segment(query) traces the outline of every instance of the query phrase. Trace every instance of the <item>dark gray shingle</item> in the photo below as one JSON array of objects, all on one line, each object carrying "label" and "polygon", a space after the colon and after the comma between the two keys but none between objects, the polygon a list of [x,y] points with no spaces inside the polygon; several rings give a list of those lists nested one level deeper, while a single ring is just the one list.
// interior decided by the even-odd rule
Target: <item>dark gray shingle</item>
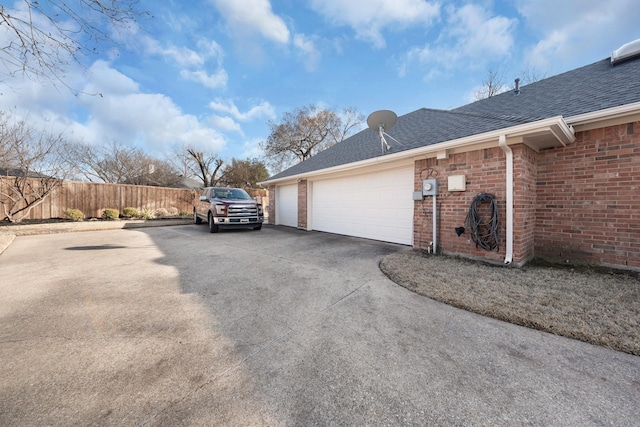
[{"label": "dark gray shingle", "polygon": [[613,66],[607,59],[521,87],[518,95],[510,91],[450,110],[421,109],[399,117],[396,126],[387,132],[403,145],[388,140],[393,149],[383,154],[377,132],[367,129],[270,178],[278,179],[378,157],[389,154],[452,140],[556,116],[568,117],[640,101],[640,57]]}]

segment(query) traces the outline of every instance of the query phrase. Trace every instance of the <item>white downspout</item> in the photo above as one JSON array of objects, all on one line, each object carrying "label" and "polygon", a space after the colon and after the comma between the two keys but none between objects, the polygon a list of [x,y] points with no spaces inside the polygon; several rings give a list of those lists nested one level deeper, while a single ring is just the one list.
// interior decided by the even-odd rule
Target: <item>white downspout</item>
[{"label": "white downspout", "polygon": [[506,253],[504,263],[507,265],[512,262],[513,254],[513,153],[509,146],[506,143],[506,135],[499,135],[499,145],[506,155]]},{"label": "white downspout", "polygon": [[437,211],[437,203],[436,199],[437,197],[435,194],[432,196],[433,200],[433,235],[432,233],[433,241],[432,245],[433,253],[434,254],[436,254],[437,250],[437,217],[436,219]]}]

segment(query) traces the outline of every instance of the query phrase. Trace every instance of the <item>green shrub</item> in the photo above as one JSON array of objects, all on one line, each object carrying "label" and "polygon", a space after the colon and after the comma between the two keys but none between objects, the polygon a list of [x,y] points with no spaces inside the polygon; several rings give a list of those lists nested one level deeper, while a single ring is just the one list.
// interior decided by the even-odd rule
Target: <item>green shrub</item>
[{"label": "green shrub", "polygon": [[155,210],[155,216],[159,218],[164,218],[169,216],[169,213],[167,209],[163,208],[159,208]]},{"label": "green shrub", "polygon": [[83,212],[77,209],[69,209],[64,212],[64,217],[73,221],[83,221],[84,217],[84,216]]},{"label": "green shrub", "polygon": [[191,216],[191,213],[187,211],[180,211],[179,214],[180,217],[187,217]]},{"label": "green shrub", "polygon": [[154,219],[155,217],[155,211],[152,209],[143,209],[139,211],[138,218],[143,219]]},{"label": "green shrub", "polygon": [[139,214],[138,209],[133,207],[126,207],[124,208],[123,209],[123,217],[128,218],[134,218],[138,216]]},{"label": "green shrub", "polygon": [[110,209],[108,208],[103,210],[102,217],[103,220],[115,220],[119,218],[119,211],[116,209]]}]

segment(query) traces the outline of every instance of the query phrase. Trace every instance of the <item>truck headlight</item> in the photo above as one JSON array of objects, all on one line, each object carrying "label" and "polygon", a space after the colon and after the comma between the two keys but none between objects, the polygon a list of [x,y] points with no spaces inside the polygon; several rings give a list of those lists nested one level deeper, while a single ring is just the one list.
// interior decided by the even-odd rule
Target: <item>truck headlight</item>
[{"label": "truck headlight", "polygon": [[226,216],[226,210],[227,206],[222,204],[223,205],[215,205],[215,207],[216,215],[225,216]]}]

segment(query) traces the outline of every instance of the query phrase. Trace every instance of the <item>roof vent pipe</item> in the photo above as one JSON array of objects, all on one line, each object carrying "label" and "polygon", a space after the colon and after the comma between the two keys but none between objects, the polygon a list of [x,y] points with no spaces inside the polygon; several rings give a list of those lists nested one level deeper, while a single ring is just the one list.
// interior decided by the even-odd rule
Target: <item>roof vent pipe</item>
[{"label": "roof vent pipe", "polygon": [[515,95],[519,95],[520,91],[520,87],[519,86],[520,82],[520,78],[516,78],[515,81],[515,86],[514,93]]}]

